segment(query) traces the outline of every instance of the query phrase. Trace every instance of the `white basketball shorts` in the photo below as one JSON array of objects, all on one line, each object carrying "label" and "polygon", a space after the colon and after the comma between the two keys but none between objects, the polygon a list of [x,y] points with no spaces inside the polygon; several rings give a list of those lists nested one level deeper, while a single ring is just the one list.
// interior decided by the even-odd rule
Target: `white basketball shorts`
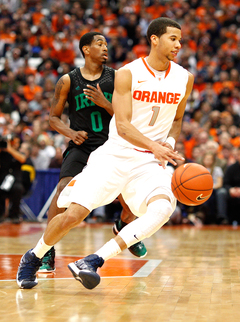
[{"label": "white basketball shorts", "polygon": [[175,209],[176,201],[171,189],[171,181],[172,173],[167,169],[163,169],[152,153],[138,151],[134,149],[118,145],[110,140],[93,152],[92,152],[89,158],[88,163],[81,173],[74,177],[70,182],[63,190],[60,195],[57,202],[59,208],[66,208],[72,203],[76,203],[82,205],[90,211],[96,208],[110,203],[115,200],[121,192],[124,199],[133,213],[140,218],[147,210],[148,196],[152,197],[161,194],[165,194],[170,198],[173,209]]}]

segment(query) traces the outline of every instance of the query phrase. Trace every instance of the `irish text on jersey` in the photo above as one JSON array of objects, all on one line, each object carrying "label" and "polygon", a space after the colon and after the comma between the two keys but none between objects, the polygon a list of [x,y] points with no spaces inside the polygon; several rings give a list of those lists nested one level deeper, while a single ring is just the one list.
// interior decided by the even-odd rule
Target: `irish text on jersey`
[{"label": "irish text on jersey", "polygon": [[[92,101],[87,98],[86,97],[85,93],[82,93],[75,96],[76,104],[76,111],[81,110],[79,109],[85,108],[91,106],[95,106],[96,104]],[[110,102],[112,101],[112,94],[110,93],[105,92],[103,93],[107,100]]]}]

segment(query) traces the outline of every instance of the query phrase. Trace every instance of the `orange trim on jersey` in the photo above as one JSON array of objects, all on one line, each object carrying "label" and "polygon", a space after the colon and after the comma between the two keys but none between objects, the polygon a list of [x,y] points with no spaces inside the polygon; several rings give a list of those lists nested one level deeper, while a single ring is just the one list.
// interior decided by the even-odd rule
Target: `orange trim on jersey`
[{"label": "orange trim on jersey", "polygon": [[169,65],[167,71],[166,71],[164,79],[166,78],[170,71],[171,67],[171,62],[169,62]]},{"label": "orange trim on jersey", "polygon": [[[148,66],[144,58],[142,56],[141,58],[145,66],[150,73],[155,77],[154,71],[153,73],[152,71]],[[166,71],[164,79],[167,77],[171,69],[171,62],[169,62],[169,65],[167,71]]]},{"label": "orange trim on jersey", "polygon": [[74,186],[74,185],[76,181],[77,180],[74,180],[70,181],[71,182],[67,185],[70,186]]},{"label": "orange trim on jersey", "polygon": [[150,73],[155,77],[155,75],[148,66],[147,63],[146,63],[144,58],[142,56],[141,58],[145,66]]}]

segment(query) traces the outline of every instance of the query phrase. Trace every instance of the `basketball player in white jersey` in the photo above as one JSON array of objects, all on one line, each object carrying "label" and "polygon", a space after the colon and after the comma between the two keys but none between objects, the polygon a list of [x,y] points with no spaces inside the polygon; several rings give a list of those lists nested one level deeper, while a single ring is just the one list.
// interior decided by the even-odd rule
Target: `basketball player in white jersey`
[{"label": "basketball player in white jersey", "polygon": [[115,79],[115,88],[112,101],[114,113],[110,126],[109,138],[106,143],[91,154],[86,168],[69,183],[62,192],[58,200],[58,207],[69,207],[65,212],[53,218],[47,227],[45,232],[34,249],[27,252],[22,258],[18,269],[17,282],[21,288],[33,288],[37,283],[36,273],[41,263],[41,259],[47,251],[74,227],[84,220],[91,211],[97,207],[110,203],[121,193],[133,213],[139,217],[120,231],[118,235],[107,243],[95,253],[68,265],[74,277],[90,290],[100,283],[100,277],[96,272],[98,267],[101,267],[106,260],[115,256],[122,251],[135,243],[151,236],[167,222],[175,208],[176,201],[171,190],[171,175],[166,168],[167,161],[176,166],[175,160],[184,160],[174,149],[175,143],[179,136],[187,99],[191,92],[194,80],[194,76],[173,61],[181,47],[181,28],[179,24],[169,18],[158,18],[151,22],[148,29],[147,36],[152,48],[148,57],[136,60],[117,71]]}]

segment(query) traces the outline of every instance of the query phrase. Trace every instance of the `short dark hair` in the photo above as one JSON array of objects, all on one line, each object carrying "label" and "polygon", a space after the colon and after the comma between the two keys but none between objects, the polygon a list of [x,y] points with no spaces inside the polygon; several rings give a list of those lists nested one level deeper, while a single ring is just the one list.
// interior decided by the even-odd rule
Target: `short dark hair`
[{"label": "short dark hair", "polygon": [[180,24],[173,20],[168,18],[162,17],[161,17],[153,20],[150,24],[147,31],[147,38],[150,45],[151,43],[150,37],[153,35],[155,35],[160,38],[167,30],[167,27],[171,27],[176,28],[181,30],[181,28]]},{"label": "short dark hair", "polygon": [[95,35],[99,35],[103,36],[103,34],[99,32],[89,32],[85,34],[81,37],[79,44],[79,48],[84,58],[85,56],[83,50],[82,51],[83,46],[87,45],[91,45],[91,44],[93,40]]}]

